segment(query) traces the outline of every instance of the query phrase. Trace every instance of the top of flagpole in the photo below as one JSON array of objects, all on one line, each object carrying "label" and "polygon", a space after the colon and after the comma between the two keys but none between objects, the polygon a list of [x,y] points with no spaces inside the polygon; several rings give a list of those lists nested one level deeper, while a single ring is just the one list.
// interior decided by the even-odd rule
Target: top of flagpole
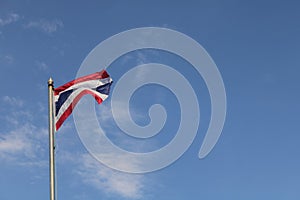
[{"label": "top of flagpole", "polygon": [[54,82],[53,79],[50,77],[48,81],[48,86],[52,85],[52,87]]}]

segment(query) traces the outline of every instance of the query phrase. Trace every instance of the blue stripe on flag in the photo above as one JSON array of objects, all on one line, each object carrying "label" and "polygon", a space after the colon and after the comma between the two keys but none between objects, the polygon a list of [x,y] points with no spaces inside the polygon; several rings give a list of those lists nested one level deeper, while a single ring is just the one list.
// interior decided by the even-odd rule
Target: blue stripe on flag
[{"label": "blue stripe on flag", "polygon": [[112,83],[112,82],[105,84],[96,88],[95,90],[100,93],[102,94],[109,95],[110,87]]},{"label": "blue stripe on flag", "polygon": [[69,90],[65,92],[60,93],[58,100],[55,102],[56,110],[55,116],[57,116],[57,114],[58,114],[61,107],[68,98],[73,92],[74,90],[72,89],[70,90]]}]

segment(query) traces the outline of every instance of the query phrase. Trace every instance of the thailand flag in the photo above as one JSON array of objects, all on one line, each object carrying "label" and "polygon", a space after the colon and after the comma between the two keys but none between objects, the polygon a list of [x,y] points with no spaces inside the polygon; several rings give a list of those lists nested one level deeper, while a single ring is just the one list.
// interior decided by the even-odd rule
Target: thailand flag
[{"label": "thailand flag", "polygon": [[107,98],[109,94],[111,83],[112,85],[112,80],[109,75],[105,70],[100,71],[102,72],[97,72],[89,75],[78,78],[63,85],[59,87],[54,89],[55,113],[55,127],[57,131],[63,123],[72,112],[74,108],[82,96],[88,94],[92,95],[99,104]]}]

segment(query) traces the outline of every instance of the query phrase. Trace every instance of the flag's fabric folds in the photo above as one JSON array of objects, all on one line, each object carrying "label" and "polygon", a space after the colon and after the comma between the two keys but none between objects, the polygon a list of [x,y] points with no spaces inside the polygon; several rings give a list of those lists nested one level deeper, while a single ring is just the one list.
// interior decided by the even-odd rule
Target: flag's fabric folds
[{"label": "flag's fabric folds", "polygon": [[55,111],[55,127],[57,131],[63,123],[72,112],[74,107],[78,102],[82,96],[88,94],[92,95],[99,104],[101,103],[108,97],[112,80],[109,75],[105,70],[100,71],[102,72],[97,72],[89,75],[78,78],[63,85],[59,87],[54,89]]}]

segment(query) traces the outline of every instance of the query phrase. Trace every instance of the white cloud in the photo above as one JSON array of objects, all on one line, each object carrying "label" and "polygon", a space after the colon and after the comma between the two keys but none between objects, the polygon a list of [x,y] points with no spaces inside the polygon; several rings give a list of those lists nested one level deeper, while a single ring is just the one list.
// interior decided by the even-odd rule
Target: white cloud
[{"label": "white cloud", "polygon": [[57,19],[51,20],[41,19],[37,21],[31,21],[23,26],[26,28],[31,29],[36,29],[46,33],[49,34],[53,33],[57,31],[62,28],[63,28],[64,25],[62,21]]},{"label": "white cloud", "polygon": [[7,17],[3,18],[0,18],[0,27],[3,26],[8,25],[17,21],[21,18],[20,17],[18,14],[14,13],[10,13]]},{"label": "white cloud", "polygon": [[[64,27],[64,25],[62,21],[58,19],[49,20],[45,19],[38,19],[40,20],[36,20],[28,21],[23,24],[23,28],[31,29],[35,29],[43,32],[49,34],[51,34],[55,32]],[[5,17],[0,18],[0,27],[6,26],[7,25],[12,24],[20,20],[21,18],[18,14],[14,13],[10,13]],[[0,32],[0,36],[2,33],[3,32]]]},{"label": "white cloud", "polygon": [[141,65],[147,63],[151,62],[150,61],[147,57],[145,53],[140,51],[137,51],[137,54],[133,56],[133,55],[130,54],[130,53],[123,56],[121,60],[122,65],[123,64],[126,64],[128,62],[133,61],[137,64],[135,65]]},{"label": "white cloud", "polygon": [[0,61],[2,61],[6,63],[7,64],[12,64],[14,61],[14,57],[11,55],[0,55]]},{"label": "white cloud", "polygon": [[9,125],[15,127],[20,126],[24,124],[24,122],[26,123],[33,118],[32,114],[28,111],[20,110],[18,111],[13,111],[8,115],[3,116],[2,118],[4,118]]},{"label": "white cloud", "polygon": [[133,78],[134,76],[136,80],[136,82],[141,82],[147,80],[148,76],[149,78],[149,74],[151,71],[151,65],[146,67],[145,66],[143,67],[138,67],[136,71],[136,74],[133,74]]},{"label": "white cloud", "polygon": [[4,102],[10,105],[11,106],[13,106],[22,107],[24,103],[21,99],[18,99],[14,97],[5,96],[2,98],[3,102]]},{"label": "white cloud", "polygon": [[4,57],[5,61],[9,64],[12,64],[14,61],[14,59],[12,55],[5,55]]},{"label": "white cloud", "polygon": [[47,64],[45,62],[41,61],[36,61],[35,64],[38,68],[40,71],[47,71],[49,68]]},{"label": "white cloud", "polygon": [[140,114],[138,110],[132,107],[130,107],[129,114],[128,113],[127,106],[124,104],[127,102],[115,101],[114,104],[115,108],[114,106],[115,115],[113,117],[111,110],[112,110],[110,105],[104,104],[99,105],[97,116],[99,117],[100,121],[107,122],[111,122],[117,120],[121,123],[124,124],[129,122],[128,115],[132,118],[138,120],[144,119],[147,116]]},{"label": "white cloud", "polygon": [[[144,175],[130,174],[117,171],[109,168],[103,165],[98,161],[93,158],[90,154],[86,153],[77,153],[65,151],[60,151],[56,157],[58,162],[56,163],[70,164],[74,165],[73,171],[76,175],[81,180],[87,185],[91,186],[109,196],[113,195],[117,195],[126,198],[134,199],[138,199],[143,196],[145,186],[145,179]],[[128,164],[128,160],[124,159],[125,160],[117,162],[124,162],[124,165]]]},{"label": "white cloud", "polygon": [[[138,199],[142,197],[144,185],[144,175],[130,174],[116,171],[102,165],[92,157],[88,154],[83,154],[80,159],[81,160],[80,165],[75,172],[80,175],[85,183],[89,184],[98,189],[99,189],[108,194],[117,194],[125,198]],[[119,162],[124,162],[124,164],[128,164],[128,160],[119,160]]]},{"label": "white cloud", "polygon": [[146,54],[142,52],[138,51],[137,54],[137,59],[136,60],[138,65],[143,65],[141,64],[149,63],[149,59],[148,61]]},{"label": "white cloud", "polygon": [[42,142],[47,140],[47,129],[40,128],[28,123],[23,125],[5,133],[0,133],[1,137],[0,138],[0,159],[4,161],[12,161],[16,164],[25,165],[41,165],[46,161],[36,159],[40,154],[44,152],[44,146],[47,145]]},{"label": "white cloud", "polygon": [[2,107],[5,111],[6,115],[1,116],[3,122],[7,126],[2,126],[2,130],[0,132],[0,161],[4,161],[12,163],[17,165],[30,166],[44,166],[46,162],[43,159],[45,153],[45,147],[49,145],[47,145],[47,128],[39,127],[35,126],[32,122],[33,116],[34,114],[28,111],[24,107],[24,101],[20,99],[13,97],[7,96],[2,97]]}]

